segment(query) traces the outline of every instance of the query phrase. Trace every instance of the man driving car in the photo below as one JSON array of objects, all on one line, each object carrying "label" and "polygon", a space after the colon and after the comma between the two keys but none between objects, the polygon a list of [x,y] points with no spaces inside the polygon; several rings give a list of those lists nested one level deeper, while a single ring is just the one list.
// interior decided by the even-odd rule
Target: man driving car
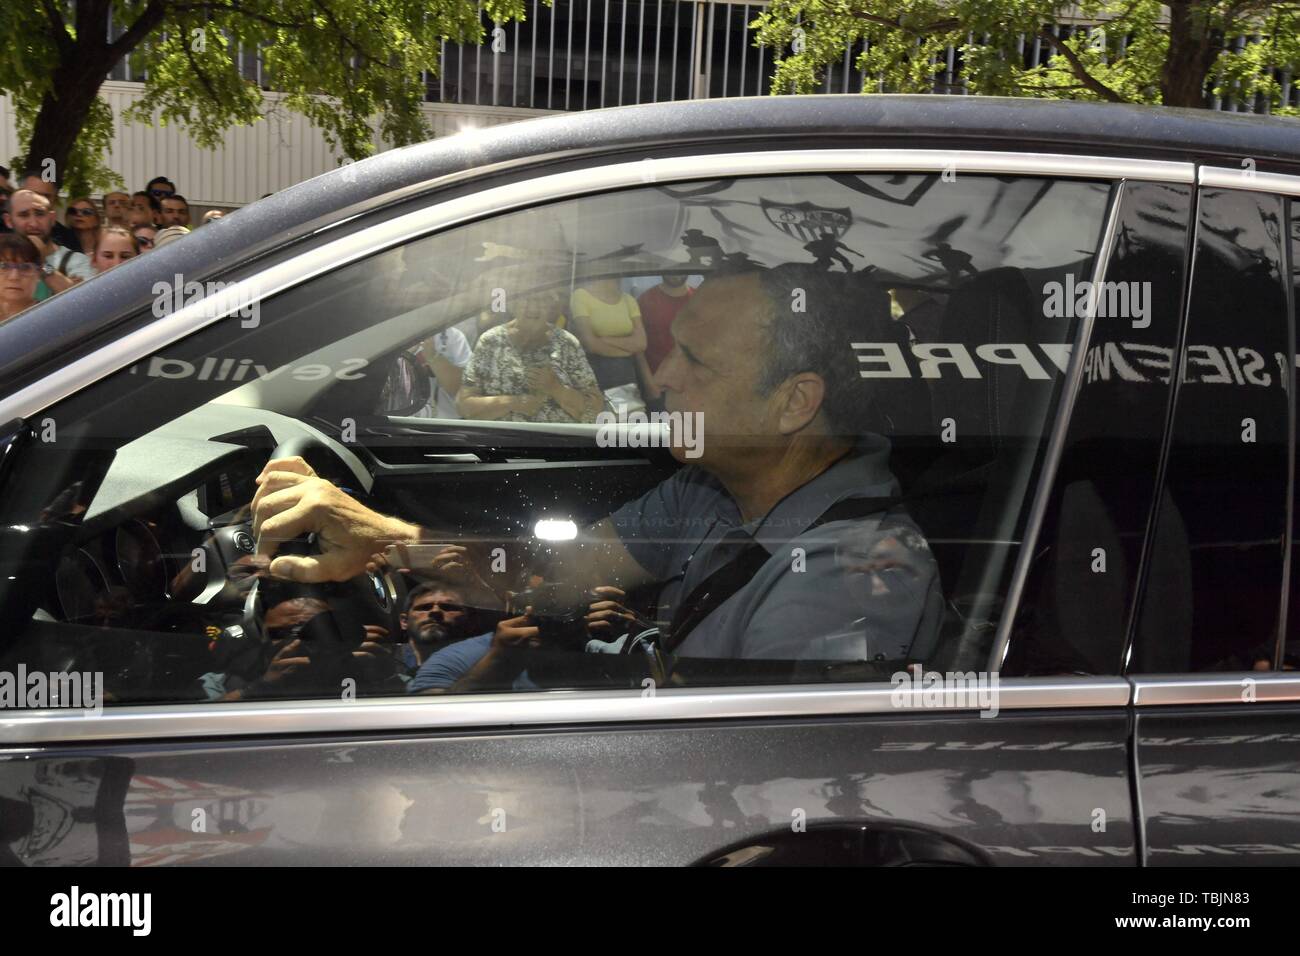
[{"label": "man driving car", "polygon": [[[888,299],[867,281],[796,266],[749,268],[707,278],[671,326],[675,346],[654,376],[669,412],[696,416],[704,434],[698,457],[649,492],[588,528],[563,565],[569,582],[611,586],[598,603],[603,615],[625,616],[622,593],[651,585],[658,587],[656,620],[670,623],[659,645],[677,657],[788,660],[903,660],[921,635],[937,630],[942,609],[937,569],[927,544],[897,500],[899,487],[889,468],[889,441],[860,431],[874,394],[851,344],[854,340],[887,341]],[[300,458],[270,461],[259,477],[254,513],[259,552],[273,555],[280,541],[315,531],[321,554],[275,557],[270,572],[300,581],[341,580],[364,571],[367,556],[387,544],[439,537],[405,520],[378,514],[314,475]],[[537,644],[539,633],[526,614],[503,622],[468,679],[491,673],[500,681],[519,671],[517,663],[505,666],[515,649]],[[850,529],[858,551],[865,535],[886,544],[869,580],[845,568],[840,543]],[[685,463],[684,449],[673,440],[673,456]]]}]

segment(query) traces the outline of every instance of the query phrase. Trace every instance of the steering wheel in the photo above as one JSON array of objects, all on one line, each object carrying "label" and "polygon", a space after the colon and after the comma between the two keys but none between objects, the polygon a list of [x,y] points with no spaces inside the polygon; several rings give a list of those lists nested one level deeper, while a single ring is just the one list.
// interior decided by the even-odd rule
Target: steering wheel
[{"label": "steering wheel", "polygon": [[310,434],[298,434],[278,444],[270,454],[268,461],[281,458],[302,457],[319,476],[339,486],[355,497],[364,497],[364,493],[349,487],[356,481],[353,470],[331,445],[322,439]]},{"label": "steering wheel", "polygon": [[[364,572],[347,581],[316,584],[304,584],[259,576],[254,579],[244,601],[241,623],[245,637],[264,643],[270,639],[264,627],[266,615],[277,603],[302,598],[324,601],[331,613],[317,616],[329,620],[312,631],[320,644],[329,643],[337,647],[354,649],[363,642],[364,624],[382,625],[394,639],[400,632],[400,616],[405,604],[406,588],[401,578],[385,570],[381,573]],[[278,445],[267,460],[297,456],[307,461],[320,477],[333,481],[354,474],[345,461],[327,443],[310,436],[297,436]],[[320,554],[313,534],[281,543],[276,554]]]}]

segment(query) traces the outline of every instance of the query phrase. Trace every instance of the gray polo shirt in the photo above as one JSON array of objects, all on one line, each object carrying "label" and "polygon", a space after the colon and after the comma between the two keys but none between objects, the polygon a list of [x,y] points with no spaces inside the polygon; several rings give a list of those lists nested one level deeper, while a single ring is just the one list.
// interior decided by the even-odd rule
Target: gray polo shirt
[{"label": "gray polo shirt", "polygon": [[620,508],[610,517],[630,555],[663,584],[659,597],[658,619],[666,622],[699,584],[755,540],[771,554],[756,576],[700,622],[675,652],[684,657],[847,661],[907,658],[914,642],[937,631],[943,613],[936,562],[918,528],[900,507],[858,519],[836,521],[806,530],[831,505],[853,497],[880,498],[898,495],[898,485],[888,468],[889,442],[881,436],[865,436],[856,450],[780,501],[763,519],[743,523],[739,508],[717,479],[697,468],[687,466],[641,498]]}]

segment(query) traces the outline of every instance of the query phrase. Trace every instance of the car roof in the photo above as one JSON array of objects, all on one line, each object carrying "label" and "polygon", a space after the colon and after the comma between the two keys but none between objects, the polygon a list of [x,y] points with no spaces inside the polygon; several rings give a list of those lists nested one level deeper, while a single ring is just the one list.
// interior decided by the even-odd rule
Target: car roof
[{"label": "car roof", "polygon": [[199,281],[327,229],[470,174],[528,175],[564,163],[599,163],[669,151],[736,151],[803,146],[989,149],[1184,160],[1240,167],[1244,159],[1253,159],[1258,170],[1300,174],[1300,120],[1206,110],[954,95],[823,95],[756,97],[660,103],[547,116],[468,132],[386,152],[306,180],[199,228],[194,234],[63,293],[0,326],[0,391],[9,391],[86,350],[152,301],[154,283],[179,275]]}]

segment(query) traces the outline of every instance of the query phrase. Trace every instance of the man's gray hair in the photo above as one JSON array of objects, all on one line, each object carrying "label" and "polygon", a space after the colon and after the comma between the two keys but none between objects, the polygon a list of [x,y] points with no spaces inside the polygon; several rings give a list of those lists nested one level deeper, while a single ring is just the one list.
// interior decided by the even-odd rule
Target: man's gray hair
[{"label": "man's gray hair", "polygon": [[832,273],[806,264],[789,264],[756,270],[763,290],[771,304],[771,316],[765,330],[763,364],[757,384],[761,394],[769,395],[786,379],[803,371],[818,374],[826,384],[822,407],[830,434],[845,436],[860,435],[869,419],[874,390],[859,374],[861,367],[851,343],[896,341],[899,331],[891,321],[889,296],[877,283],[856,274]]}]

